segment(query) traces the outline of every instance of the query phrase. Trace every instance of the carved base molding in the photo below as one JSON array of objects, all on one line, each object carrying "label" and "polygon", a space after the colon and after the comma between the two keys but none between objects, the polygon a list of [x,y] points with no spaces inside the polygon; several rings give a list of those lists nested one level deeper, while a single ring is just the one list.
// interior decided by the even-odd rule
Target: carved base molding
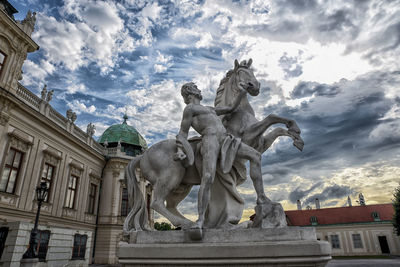
[{"label": "carved base molding", "polygon": [[142,231],[132,233],[130,237],[131,243],[120,243],[119,254],[119,263],[123,266],[246,266],[325,266],[331,258],[331,246],[327,241],[317,241],[314,228],[288,227],[284,228],[220,230],[214,229],[204,231],[204,238],[200,241],[192,241],[189,237],[188,231]]}]

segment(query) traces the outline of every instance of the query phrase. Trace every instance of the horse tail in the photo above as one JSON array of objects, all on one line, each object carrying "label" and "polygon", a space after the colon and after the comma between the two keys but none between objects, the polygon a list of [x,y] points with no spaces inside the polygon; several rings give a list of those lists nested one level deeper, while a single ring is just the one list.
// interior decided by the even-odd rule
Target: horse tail
[{"label": "horse tail", "polygon": [[149,230],[150,228],[148,222],[148,214],[145,201],[141,191],[139,187],[136,175],[135,170],[143,155],[136,157],[130,162],[126,168],[125,173],[125,182],[127,186],[128,192],[128,196],[130,211],[126,218],[124,222],[123,229],[124,234],[128,235],[132,231]]}]

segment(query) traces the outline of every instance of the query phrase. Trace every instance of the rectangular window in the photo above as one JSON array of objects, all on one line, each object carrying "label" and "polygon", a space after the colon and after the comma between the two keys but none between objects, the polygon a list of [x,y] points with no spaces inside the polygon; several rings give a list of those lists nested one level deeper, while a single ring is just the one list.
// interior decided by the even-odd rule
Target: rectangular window
[{"label": "rectangular window", "polygon": [[70,175],[68,183],[67,195],[66,196],[65,207],[67,208],[74,209],[75,207],[75,203],[77,191],[77,189],[79,177],[73,176],[75,175]]},{"label": "rectangular window", "polygon": [[95,212],[96,195],[97,193],[97,186],[96,184],[90,183],[89,192],[88,209],[88,213],[90,214],[94,214]]},{"label": "rectangular window", "polygon": [[363,248],[362,240],[361,239],[361,235],[359,234],[352,234],[352,236],[354,248]]},{"label": "rectangular window", "polygon": [[339,236],[337,235],[330,235],[332,248],[336,249],[340,249],[340,247]]},{"label": "rectangular window", "polygon": [[43,169],[41,178],[41,182],[46,182],[48,190],[48,193],[45,200],[43,201],[48,202],[48,197],[50,194],[52,187],[51,188],[52,184],[53,176],[55,167],[54,166],[47,163],[45,163]]},{"label": "rectangular window", "polygon": [[6,54],[1,51],[0,52],[0,75],[1,77],[1,73],[3,69],[5,62],[6,58]]},{"label": "rectangular window", "polygon": [[123,188],[122,190],[122,194],[121,209],[121,216],[127,216],[129,211],[128,198],[128,192],[127,188]]},{"label": "rectangular window", "polygon": [[39,230],[38,233],[37,237],[38,239],[38,244],[36,250],[36,251],[38,255],[39,261],[43,261],[42,262],[46,260],[47,251],[48,249],[48,245],[50,237],[50,234],[51,232],[47,230],[41,231],[43,230]]},{"label": "rectangular window", "polygon": [[0,259],[1,259],[5,246],[5,244],[7,237],[9,229],[6,227],[1,227],[0,230]]},{"label": "rectangular window", "polygon": [[0,184],[0,192],[4,192],[14,194],[16,183],[20,170],[22,163],[23,155],[25,155],[21,152],[12,148],[10,148],[10,150],[7,156],[3,173],[1,177]]},{"label": "rectangular window", "polygon": [[85,235],[75,234],[74,239],[73,251],[72,255],[72,259],[80,259],[84,260],[85,259],[85,255],[87,239],[87,235]]}]

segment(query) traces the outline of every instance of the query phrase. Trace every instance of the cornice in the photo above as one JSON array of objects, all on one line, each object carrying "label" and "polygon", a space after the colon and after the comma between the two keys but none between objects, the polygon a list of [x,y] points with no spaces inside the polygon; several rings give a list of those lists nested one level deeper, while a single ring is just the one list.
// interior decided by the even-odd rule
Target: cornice
[{"label": "cornice", "polygon": [[80,148],[102,160],[105,160],[104,155],[98,152],[82,141],[75,137],[70,133],[58,125],[42,114],[38,111],[26,104],[16,96],[12,93],[0,87],[0,96],[6,98],[12,102],[17,107],[29,114],[30,114],[41,123],[46,125],[50,129],[55,131],[66,139],[78,145]]}]

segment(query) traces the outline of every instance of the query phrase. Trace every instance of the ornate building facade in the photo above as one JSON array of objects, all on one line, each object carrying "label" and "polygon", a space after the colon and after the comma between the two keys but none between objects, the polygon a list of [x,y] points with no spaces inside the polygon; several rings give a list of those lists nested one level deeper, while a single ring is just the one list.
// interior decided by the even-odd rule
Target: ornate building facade
[{"label": "ornate building facade", "polygon": [[[0,266],[19,266],[23,254],[27,248],[37,209],[37,202],[35,198],[35,188],[42,182],[47,182],[49,193],[42,206],[39,224],[39,243],[37,247],[41,266],[86,266],[90,263],[112,264],[117,262],[116,250],[122,235],[122,224],[127,212],[127,194],[124,183],[124,175],[125,167],[133,157],[147,147],[144,139],[131,127],[125,123],[109,127],[115,130],[100,144],[93,139],[94,127],[89,123],[86,133],[75,125],[76,115],[69,109],[65,117],[52,108],[50,104],[53,92],[44,88],[40,97],[35,95],[18,82],[22,79],[22,65],[28,54],[39,49],[38,45],[30,38],[35,26],[35,13],[29,12],[23,21],[16,21],[12,15],[17,12],[7,0],[0,0]],[[151,187],[141,178],[141,189],[150,202],[151,197]]]}]

